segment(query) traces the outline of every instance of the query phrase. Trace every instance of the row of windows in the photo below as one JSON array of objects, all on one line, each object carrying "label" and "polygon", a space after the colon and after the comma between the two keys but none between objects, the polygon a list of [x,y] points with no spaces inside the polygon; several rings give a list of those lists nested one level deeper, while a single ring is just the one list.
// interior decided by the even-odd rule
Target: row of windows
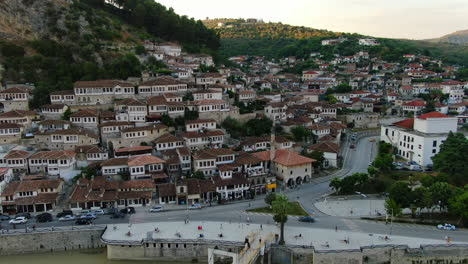
[{"label": "row of windows", "polygon": [[11,129],[0,129],[0,134],[15,134],[20,133],[20,129],[18,128],[13,128]]}]

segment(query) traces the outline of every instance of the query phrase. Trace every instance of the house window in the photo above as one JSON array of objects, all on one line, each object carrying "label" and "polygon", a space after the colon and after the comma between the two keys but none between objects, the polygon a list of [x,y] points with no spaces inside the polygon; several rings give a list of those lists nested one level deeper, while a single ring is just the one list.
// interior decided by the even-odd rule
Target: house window
[{"label": "house window", "polygon": [[433,142],[433,147],[437,147],[437,141],[435,139]]}]

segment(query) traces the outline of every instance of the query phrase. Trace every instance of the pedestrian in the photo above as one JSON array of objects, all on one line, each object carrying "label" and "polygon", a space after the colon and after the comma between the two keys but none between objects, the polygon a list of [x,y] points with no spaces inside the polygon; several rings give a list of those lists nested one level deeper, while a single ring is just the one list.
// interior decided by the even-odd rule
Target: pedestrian
[{"label": "pedestrian", "polygon": [[16,224],[13,224],[13,229],[16,229]]},{"label": "pedestrian", "polygon": [[337,224],[335,227],[335,232],[339,231],[338,230]]},{"label": "pedestrian", "polygon": [[260,229],[263,230],[262,225],[261,223],[260,225]]}]

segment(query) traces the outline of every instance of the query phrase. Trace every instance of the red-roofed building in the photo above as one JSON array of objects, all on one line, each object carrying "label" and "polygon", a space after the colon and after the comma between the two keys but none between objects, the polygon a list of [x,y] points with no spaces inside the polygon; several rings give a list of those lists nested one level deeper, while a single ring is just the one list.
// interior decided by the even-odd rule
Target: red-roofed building
[{"label": "red-roofed building", "polygon": [[416,100],[412,101],[402,104],[403,111],[408,112],[418,112],[424,109],[426,105],[426,102],[422,100]]},{"label": "red-roofed building", "polygon": [[271,168],[270,172],[274,174],[279,179],[283,181],[288,186],[292,186],[298,184],[302,184],[302,182],[308,182],[311,178],[313,171],[312,163],[316,160],[305,157],[294,151],[288,149],[284,149],[278,150],[273,149],[273,150],[254,153],[252,155],[260,159]]}]

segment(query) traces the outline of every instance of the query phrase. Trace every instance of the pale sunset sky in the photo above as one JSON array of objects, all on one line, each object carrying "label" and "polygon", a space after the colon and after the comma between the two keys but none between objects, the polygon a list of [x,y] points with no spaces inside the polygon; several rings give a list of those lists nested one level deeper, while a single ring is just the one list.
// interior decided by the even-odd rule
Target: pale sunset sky
[{"label": "pale sunset sky", "polygon": [[419,39],[435,38],[460,30],[468,30],[468,0],[288,0],[282,1],[272,0],[155,0],[168,7],[172,7],[177,13],[198,19],[213,18],[255,18],[262,19],[266,22],[280,22],[288,24],[342,32],[354,32],[379,37]]}]

